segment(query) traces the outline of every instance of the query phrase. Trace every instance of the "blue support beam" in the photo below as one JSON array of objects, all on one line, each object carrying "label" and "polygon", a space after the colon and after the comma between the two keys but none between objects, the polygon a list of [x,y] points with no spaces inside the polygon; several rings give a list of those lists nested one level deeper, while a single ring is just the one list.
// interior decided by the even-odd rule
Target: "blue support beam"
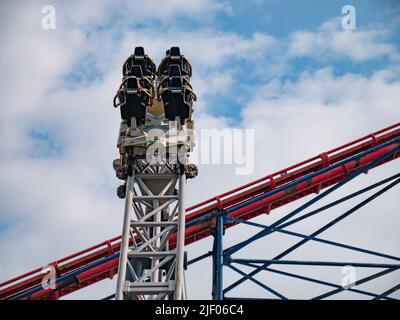
[{"label": "blue support beam", "polygon": [[[305,239],[308,238],[311,240],[329,245],[360,252],[381,257],[398,261],[400,261],[400,257],[398,257],[378,252],[362,248],[341,243],[333,241],[323,239],[316,237],[312,237],[296,232],[285,230],[283,230],[284,226],[279,226],[281,227],[273,228],[273,231],[276,232],[293,236]],[[226,217],[227,222],[231,221],[240,223],[264,229],[271,228],[269,225],[265,225],[249,221],[236,218]]]},{"label": "blue support beam", "polygon": [[218,214],[220,215],[217,215],[217,222],[216,239],[217,243],[216,245],[217,255],[216,260],[217,268],[216,273],[217,271],[217,299],[222,301],[223,297],[223,258],[224,260],[223,253],[223,239],[224,221],[224,217],[222,214]]},{"label": "blue support beam", "polygon": [[[352,287],[356,285],[358,286],[365,283],[385,275],[397,270],[398,269],[387,269],[366,277],[362,279],[352,283],[348,285],[348,287]],[[343,287],[330,291],[326,293],[313,298],[310,300],[319,300],[332,296],[345,290],[347,290]]]},{"label": "blue support beam", "polygon": [[375,300],[384,299],[388,297],[388,295],[389,295],[399,290],[400,290],[400,284],[399,284],[395,286],[381,294],[374,299]]},{"label": "blue support beam", "polygon": [[231,269],[235,271],[247,279],[253,282],[262,288],[278,297],[278,298],[283,300],[287,300],[287,299],[284,295],[280,293],[263,283],[257,280],[250,275],[244,272],[236,267],[231,265],[231,264],[226,265]]},{"label": "blue support beam", "polygon": [[318,261],[290,260],[268,259],[231,259],[229,263],[234,263],[246,265],[249,263],[255,264],[270,265],[276,264],[280,265],[284,265],[319,266],[326,266],[339,267],[348,266],[368,268],[381,268],[400,269],[400,264],[392,264],[370,263],[351,262],[329,261]]},{"label": "blue support beam", "polygon": [[[272,223],[271,227],[260,232],[246,240],[227,249],[224,253],[227,257],[226,259],[229,260],[231,255],[254,241],[274,232],[274,228],[280,225],[303,210],[339,188],[364,172],[384,161],[396,153],[400,151],[400,145],[384,155],[350,175],[339,183],[293,211],[273,224]],[[398,179],[359,204],[347,211],[343,214],[316,231],[306,238],[300,241],[275,257],[274,259],[278,260],[290,253],[329,228],[345,218],[371,201],[379,196],[399,183],[400,179]],[[226,288],[224,290],[224,294],[228,292],[242,283],[247,279],[247,277],[243,277],[236,281]],[[268,266],[268,264],[264,264],[250,273],[249,276],[254,276],[262,270],[264,266]]]},{"label": "blue support beam", "polygon": [[[277,274],[296,279],[303,280],[309,282],[331,287],[338,289],[343,288],[340,285],[321,280],[292,273],[285,271],[265,267],[264,269],[265,271]],[[376,298],[381,296],[380,295],[366,291],[350,287],[345,290],[350,291],[356,293],[365,295]],[[245,263],[244,265],[255,268],[257,268],[260,266],[250,263]],[[383,297],[383,299],[388,300],[395,300],[395,299],[387,297]]]},{"label": "blue support beam", "polygon": [[[214,240],[212,255],[213,257],[213,289],[212,296],[214,300],[223,300],[223,267],[224,263],[223,246],[224,225],[225,219],[223,210],[218,210],[215,215],[215,228],[213,228],[212,233]],[[204,255],[199,257],[199,260],[206,256]]]}]

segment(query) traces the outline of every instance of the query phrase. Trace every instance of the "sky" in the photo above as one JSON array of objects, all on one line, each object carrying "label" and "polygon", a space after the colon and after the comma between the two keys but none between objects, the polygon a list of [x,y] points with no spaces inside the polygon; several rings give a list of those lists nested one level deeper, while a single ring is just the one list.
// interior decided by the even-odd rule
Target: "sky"
[{"label": "sky", "polygon": [[[400,38],[400,7],[396,1],[324,1],[256,0],[218,1],[214,0],[128,1],[95,0],[41,1],[5,0],[0,3],[0,93],[1,97],[0,120],[0,277],[2,281],[119,234],[122,226],[123,202],[116,195],[117,180],[112,168],[112,160],[118,156],[116,142],[120,119],[118,110],[113,109],[112,99],[121,80],[121,64],[136,46],[144,46],[147,52],[158,64],[169,46],[180,46],[193,65],[192,84],[198,96],[193,115],[197,128],[250,128],[255,134],[254,171],[247,175],[235,175],[235,165],[199,165],[199,176],[188,183],[188,205],[195,203],[397,122],[400,117]],[[395,255],[400,255],[397,211],[399,190],[394,189],[333,230],[326,233],[327,237]],[[192,267],[187,273],[189,298],[210,298],[211,272],[203,273],[212,263],[208,260]],[[293,298],[307,298],[318,289],[294,285],[274,275],[259,275],[259,278]],[[338,193],[345,194],[398,172],[398,160],[361,177]],[[105,281],[65,297],[69,299],[99,299],[115,291],[115,279]],[[318,258],[350,260],[356,256],[347,252],[331,252],[315,244],[292,256],[310,260]],[[243,255],[262,258],[293,241],[270,238],[253,244]],[[346,31],[342,26],[342,7],[349,4],[356,8],[356,29]],[[56,12],[55,30],[47,30],[42,27],[42,7],[51,4]],[[270,294],[250,283],[233,292],[240,296],[254,296],[270,298]],[[241,225],[228,231],[225,241],[228,245],[255,231]],[[211,249],[211,238],[186,247],[191,258]],[[301,201],[254,220],[267,224],[299,205]],[[368,284],[377,291],[398,284],[400,276],[398,272],[378,283]],[[340,283],[341,271],[333,270],[328,274],[309,268],[303,273],[317,274]],[[326,217],[315,219],[302,226],[302,232],[312,232]],[[238,276],[228,271],[225,278],[227,285]],[[339,298],[353,298],[352,293],[344,292]],[[332,210],[330,218],[340,211]]]}]

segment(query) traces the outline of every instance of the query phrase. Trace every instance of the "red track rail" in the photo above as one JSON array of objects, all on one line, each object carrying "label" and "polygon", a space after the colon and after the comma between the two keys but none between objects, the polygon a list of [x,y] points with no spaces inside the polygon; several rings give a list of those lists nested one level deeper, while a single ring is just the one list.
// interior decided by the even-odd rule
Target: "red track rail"
[{"label": "red track rail", "polygon": [[[315,172],[389,141],[400,136],[400,122],[393,125],[331,150],[269,175],[230,191],[195,205],[186,209],[188,223],[215,209],[220,208],[225,210],[297,180],[310,173]],[[349,162],[342,166],[329,170],[291,188],[274,194],[252,204],[231,213],[230,216],[237,217],[247,220],[263,213],[269,214],[271,210],[296,200],[312,193],[317,193],[322,189],[340,182],[350,173],[366,165],[397,146],[397,144],[392,144],[368,154],[355,161]],[[58,277],[63,276],[82,267],[114,254],[119,251],[120,243],[120,237],[116,237],[51,263],[56,268]],[[42,290],[30,296],[31,299],[55,299],[107,278],[112,278],[117,271],[118,260],[114,259],[82,273],[74,277],[73,281],[53,290]],[[0,299],[7,299],[40,285],[42,278],[41,267],[30,272],[7,281],[0,284]],[[210,218],[187,228],[186,233],[185,243],[189,244],[210,235],[210,231],[214,224],[214,219]],[[384,162],[392,160],[400,156],[397,152]],[[171,242],[172,246],[176,239],[172,238]]]}]

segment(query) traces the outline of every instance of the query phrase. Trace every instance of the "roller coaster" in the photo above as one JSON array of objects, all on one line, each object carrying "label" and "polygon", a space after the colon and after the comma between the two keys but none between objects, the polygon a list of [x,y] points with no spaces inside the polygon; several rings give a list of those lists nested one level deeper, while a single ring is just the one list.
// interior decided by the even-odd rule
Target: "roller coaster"
[{"label": "roller coaster", "polygon": [[[212,259],[212,298],[216,300],[246,298],[229,296],[230,291],[249,280],[279,299],[288,299],[285,295],[254,277],[262,271],[316,284],[331,289],[325,293],[316,295],[313,299],[325,299],[346,290],[371,298],[391,300],[391,295],[400,289],[399,283],[378,293],[360,289],[359,285],[400,270],[399,257],[321,238],[319,235],[400,183],[400,172],[394,175],[306,213],[304,211],[362,174],[370,173],[375,168],[397,159],[400,155],[400,122],[335,148],[189,207],[185,206],[185,184],[187,179],[197,177],[197,168],[188,161],[190,151],[195,147],[190,136],[194,126],[192,118],[193,104],[197,98],[190,83],[193,67],[177,46],[170,48],[158,68],[140,46],[122,65],[122,82],[114,98],[114,106],[120,108],[121,122],[117,145],[120,157],[112,162],[117,175],[123,182],[116,193],[125,203],[122,233],[113,238],[48,264],[57,271],[53,286],[44,288],[42,284],[43,274],[41,267],[0,284],[0,299],[23,300],[57,299],[98,282],[117,276],[117,291],[104,299],[129,300],[162,299],[186,299],[185,270],[195,263],[209,257]],[[278,265],[286,265],[372,268],[380,271],[361,279],[345,288],[335,283],[273,268]],[[287,255],[310,241],[344,249],[387,260],[387,263],[376,262],[283,260]],[[285,234],[300,240],[270,259],[242,259],[234,257],[241,249],[271,234]],[[377,192],[310,234],[302,234],[286,228],[314,216],[328,209],[380,187]],[[226,229],[242,224],[261,229],[257,233],[226,248],[222,245]],[[255,217],[271,212],[302,199],[307,201],[269,225],[265,225],[251,221]],[[208,252],[188,261],[186,250],[189,245],[210,236],[213,237],[213,245]],[[233,270],[241,277],[224,288],[223,269]],[[251,268],[252,272],[245,272],[240,266]]]}]

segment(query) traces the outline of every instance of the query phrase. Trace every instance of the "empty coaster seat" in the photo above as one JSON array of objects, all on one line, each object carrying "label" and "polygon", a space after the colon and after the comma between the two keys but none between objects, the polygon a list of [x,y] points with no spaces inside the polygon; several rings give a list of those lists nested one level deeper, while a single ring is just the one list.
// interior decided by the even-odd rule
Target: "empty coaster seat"
[{"label": "empty coaster seat", "polygon": [[137,124],[144,124],[146,109],[149,102],[149,98],[140,90],[138,80],[134,78],[131,78],[126,81],[126,86],[123,91],[124,99],[125,103],[121,105],[121,118],[127,121],[128,126],[131,127],[131,118],[135,116]]},{"label": "empty coaster seat", "polygon": [[183,91],[183,87],[182,80],[180,77],[171,77],[169,82],[169,88],[173,91],[177,92],[177,91],[181,92]]},{"label": "empty coaster seat", "polygon": [[183,86],[182,82],[182,78],[180,69],[179,65],[174,64],[176,65],[170,65],[169,68],[168,76],[164,76],[162,79],[161,84],[163,88],[169,88],[171,85],[173,77],[179,79],[179,84],[178,85],[175,79],[175,85],[173,86],[177,87],[177,86],[181,87]]},{"label": "empty coaster seat", "polygon": [[151,91],[153,90],[152,86],[153,87],[151,80],[146,77],[143,76],[142,67],[139,65],[133,65],[131,69],[129,75],[125,78],[133,77],[137,78],[142,88],[146,88],[147,90]]},{"label": "empty coaster seat", "polygon": [[134,57],[137,59],[145,59],[145,52],[143,47],[135,47],[134,52]]},{"label": "empty coaster seat", "polygon": [[145,120],[146,111],[152,100],[154,90],[152,82],[156,74],[156,67],[154,63],[148,55],[146,55],[143,47],[136,47],[133,54],[127,59],[123,65],[122,71],[123,75],[122,83],[114,99],[114,107],[121,107],[121,118],[126,121],[129,127],[131,126],[131,118],[135,116],[137,124],[143,124]]},{"label": "empty coaster seat", "polygon": [[180,118],[181,123],[184,123],[184,120],[190,118],[191,105],[185,101],[184,94],[180,89],[175,92],[167,92],[163,93],[163,99],[165,116],[169,121],[174,121],[176,117]]},{"label": "empty coaster seat", "polygon": [[179,65],[177,64],[172,64],[169,66],[168,75],[170,77],[179,77],[183,76],[181,74],[181,70]]},{"label": "empty coaster seat", "polygon": [[164,76],[168,75],[170,65],[175,64],[179,65],[181,70],[182,75],[190,78],[192,74],[192,69],[190,64],[188,60],[182,55],[181,55],[179,47],[171,47],[170,49],[166,51],[166,56],[162,61],[158,69],[158,73],[161,77]]},{"label": "empty coaster seat", "polygon": [[163,100],[165,116],[168,120],[172,121],[179,117],[182,124],[183,122],[191,117],[192,107],[195,96],[190,84],[191,68],[190,64],[187,60],[181,53],[179,47],[172,47],[166,51],[166,56],[161,63],[158,70],[161,80],[161,94],[158,95],[158,98]]},{"label": "empty coaster seat", "polygon": [[182,61],[183,57],[180,52],[180,48],[178,47],[171,47],[170,52],[169,50],[170,62],[172,64],[180,64]]},{"label": "empty coaster seat", "polygon": [[156,67],[154,63],[149,56],[145,54],[144,49],[143,47],[136,47],[134,50],[134,54],[129,57],[125,62],[123,66],[123,76],[125,76],[129,75],[132,71],[131,71],[134,66],[139,66],[142,68],[142,72],[143,76],[153,78],[155,77],[156,69]]},{"label": "empty coaster seat", "polygon": [[142,66],[138,65],[133,65],[133,67],[132,65],[128,74],[128,76],[134,76],[142,80],[143,76]]},{"label": "empty coaster seat", "polygon": [[120,107],[121,117],[122,120],[126,120],[128,127],[132,126],[131,125],[131,118],[135,116],[137,124],[143,124],[145,120],[146,109],[150,102],[150,98],[148,94],[144,91],[139,82],[139,79],[135,77],[127,77],[123,82],[114,99],[114,107]]},{"label": "empty coaster seat", "polygon": [[182,84],[182,77],[176,76],[169,78],[168,85],[167,89],[163,91],[162,98],[163,99],[165,116],[169,121],[174,121],[176,117],[180,118],[181,123],[184,123],[184,120],[190,118],[192,105],[191,93],[185,89],[187,88]]}]

